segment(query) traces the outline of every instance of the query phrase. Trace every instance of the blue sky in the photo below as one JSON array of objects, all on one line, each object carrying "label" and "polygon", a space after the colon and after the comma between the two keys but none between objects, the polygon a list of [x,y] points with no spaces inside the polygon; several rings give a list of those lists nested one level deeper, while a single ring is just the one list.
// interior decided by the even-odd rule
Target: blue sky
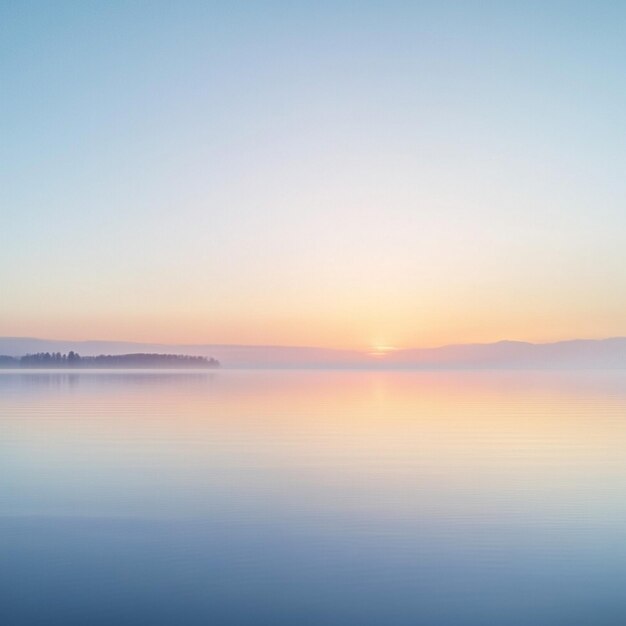
[{"label": "blue sky", "polygon": [[1,168],[0,334],[77,338],[306,344],[343,347],[427,345],[506,338],[540,340],[625,334],[626,253],[625,114],[626,5],[620,2],[148,3],[5,3],[0,4]]}]

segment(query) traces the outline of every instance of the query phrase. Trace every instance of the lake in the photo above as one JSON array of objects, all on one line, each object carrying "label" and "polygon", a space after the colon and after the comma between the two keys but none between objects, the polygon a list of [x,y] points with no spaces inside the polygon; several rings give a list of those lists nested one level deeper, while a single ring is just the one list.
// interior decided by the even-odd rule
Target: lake
[{"label": "lake", "polygon": [[357,626],[601,626],[626,624],[626,372],[225,371],[212,372],[56,371],[0,371],[0,623],[7,626],[192,625]]}]

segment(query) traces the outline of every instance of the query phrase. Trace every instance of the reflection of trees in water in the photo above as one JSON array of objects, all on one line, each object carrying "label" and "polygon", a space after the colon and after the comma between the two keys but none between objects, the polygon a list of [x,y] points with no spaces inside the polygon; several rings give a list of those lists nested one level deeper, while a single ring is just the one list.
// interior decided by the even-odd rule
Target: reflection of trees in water
[{"label": "reflection of trees in water", "polygon": [[20,371],[6,372],[0,375],[0,391],[23,393],[86,389],[137,388],[175,386],[201,387],[216,379],[216,374],[212,372],[190,372],[179,370],[171,372],[144,371],[138,370],[121,370],[114,372],[97,371],[75,372],[66,372]]},{"label": "reflection of trees in water", "polygon": [[14,389],[17,387],[24,387],[28,389],[45,388],[55,388],[76,387],[79,383],[80,374],[72,373],[63,373],[59,372],[49,373],[39,372],[35,373],[13,372],[7,372],[0,376],[0,389]]}]

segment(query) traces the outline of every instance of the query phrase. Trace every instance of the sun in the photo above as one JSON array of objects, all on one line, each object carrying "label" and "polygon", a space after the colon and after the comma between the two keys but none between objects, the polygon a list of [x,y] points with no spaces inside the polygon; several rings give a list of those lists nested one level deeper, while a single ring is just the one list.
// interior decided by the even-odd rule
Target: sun
[{"label": "sun", "polygon": [[371,356],[380,357],[384,357],[389,353],[394,351],[398,348],[392,347],[394,346],[387,345],[375,344],[371,349],[369,353]]}]

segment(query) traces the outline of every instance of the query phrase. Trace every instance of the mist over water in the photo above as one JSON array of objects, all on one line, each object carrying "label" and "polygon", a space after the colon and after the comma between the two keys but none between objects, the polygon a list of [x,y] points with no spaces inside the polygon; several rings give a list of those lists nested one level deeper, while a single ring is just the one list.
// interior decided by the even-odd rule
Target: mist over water
[{"label": "mist over water", "polygon": [[626,372],[388,372],[374,371],[60,372],[0,372],[0,622],[11,626],[107,624],[325,625],[532,626],[623,624],[626,605]]}]

